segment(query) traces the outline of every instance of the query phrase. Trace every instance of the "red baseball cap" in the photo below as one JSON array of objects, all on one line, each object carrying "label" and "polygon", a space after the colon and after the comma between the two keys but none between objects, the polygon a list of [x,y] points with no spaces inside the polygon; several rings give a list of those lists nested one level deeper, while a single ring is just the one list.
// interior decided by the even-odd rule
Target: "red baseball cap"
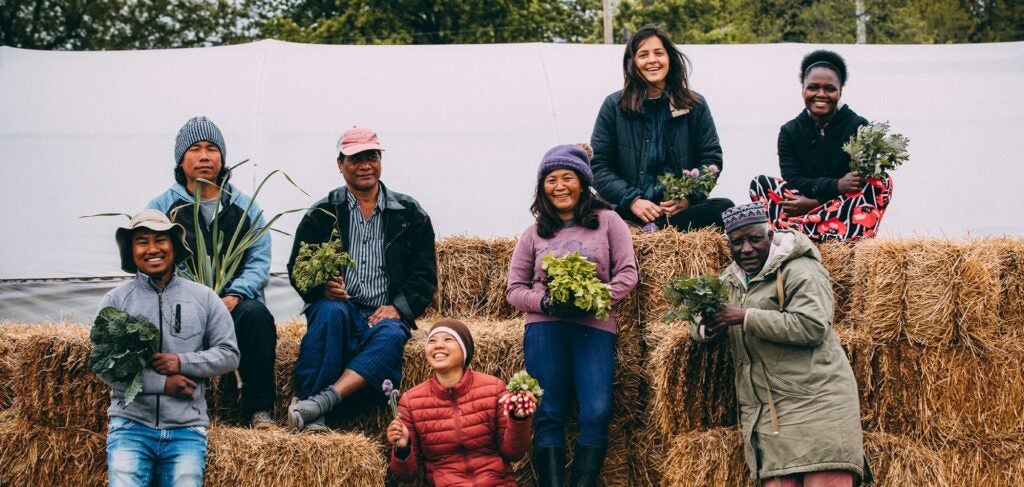
[{"label": "red baseball cap", "polygon": [[345,131],[338,142],[338,151],[347,157],[367,150],[384,150],[379,141],[375,132],[368,128],[354,127]]}]

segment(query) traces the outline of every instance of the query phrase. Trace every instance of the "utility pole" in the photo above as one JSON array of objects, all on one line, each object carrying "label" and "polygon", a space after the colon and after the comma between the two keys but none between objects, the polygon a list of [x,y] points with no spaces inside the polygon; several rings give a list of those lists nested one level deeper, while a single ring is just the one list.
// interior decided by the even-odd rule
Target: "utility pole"
[{"label": "utility pole", "polygon": [[603,32],[604,44],[613,44],[612,33],[612,9],[611,0],[603,0]]},{"label": "utility pole", "polygon": [[864,0],[856,0],[856,7],[857,31],[856,44],[866,44],[866,27],[867,17],[864,6]]}]

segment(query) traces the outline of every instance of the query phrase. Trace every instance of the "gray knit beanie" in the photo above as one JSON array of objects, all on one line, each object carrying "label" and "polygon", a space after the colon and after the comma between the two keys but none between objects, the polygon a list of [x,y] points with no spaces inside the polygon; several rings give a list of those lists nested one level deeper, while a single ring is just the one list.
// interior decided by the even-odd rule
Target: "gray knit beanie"
[{"label": "gray knit beanie", "polygon": [[175,166],[180,165],[185,151],[192,145],[200,141],[207,141],[212,143],[220,149],[222,165],[227,160],[226,147],[223,137],[219,128],[210,120],[205,115],[192,118],[182,126],[177,135],[174,150],[175,162]]}]

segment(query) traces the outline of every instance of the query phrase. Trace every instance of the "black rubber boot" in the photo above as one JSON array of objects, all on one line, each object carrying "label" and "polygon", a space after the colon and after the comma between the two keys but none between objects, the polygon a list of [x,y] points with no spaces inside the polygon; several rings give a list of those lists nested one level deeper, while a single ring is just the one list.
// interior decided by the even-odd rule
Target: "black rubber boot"
[{"label": "black rubber boot", "polygon": [[606,452],[606,448],[578,444],[575,451],[569,487],[596,487],[598,479],[602,470]]},{"label": "black rubber boot", "polygon": [[565,468],[565,452],[564,448],[558,448],[550,447],[535,450],[533,459],[535,468],[537,472],[537,487],[563,487],[565,476],[564,472]]}]

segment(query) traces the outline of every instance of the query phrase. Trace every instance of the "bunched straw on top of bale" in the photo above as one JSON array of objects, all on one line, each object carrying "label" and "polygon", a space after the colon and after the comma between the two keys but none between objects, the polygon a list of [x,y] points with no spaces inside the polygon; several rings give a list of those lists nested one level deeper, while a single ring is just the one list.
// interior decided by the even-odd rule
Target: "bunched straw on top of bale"
[{"label": "bunched straw on top of bale", "polygon": [[280,430],[257,430],[227,427],[209,428],[207,465],[204,483],[208,485],[231,486],[241,485],[257,487],[356,486],[384,486],[387,467],[378,445],[374,440],[357,433],[334,433],[323,435],[298,435]]},{"label": "bunched straw on top of bale", "polygon": [[[674,440],[667,454],[664,467],[664,485],[695,485],[742,487],[754,487],[755,483],[744,461],[742,439],[736,428],[717,428],[705,431],[685,433]],[[910,438],[880,433],[864,433],[865,451],[871,465],[876,487],[933,486],[951,485],[944,472],[944,459],[938,452]],[[959,485],[996,485],[967,482]]]},{"label": "bunched straw on top of bale", "polygon": [[996,250],[997,255],[1001,256],[1000,269],[1000,281],[1002,288],[998,310],[1001,326],[1000,330],[1002,335],[1009,337],[1024,338],[1024,240],[1016,238],[993,239],[991,244]]}]

